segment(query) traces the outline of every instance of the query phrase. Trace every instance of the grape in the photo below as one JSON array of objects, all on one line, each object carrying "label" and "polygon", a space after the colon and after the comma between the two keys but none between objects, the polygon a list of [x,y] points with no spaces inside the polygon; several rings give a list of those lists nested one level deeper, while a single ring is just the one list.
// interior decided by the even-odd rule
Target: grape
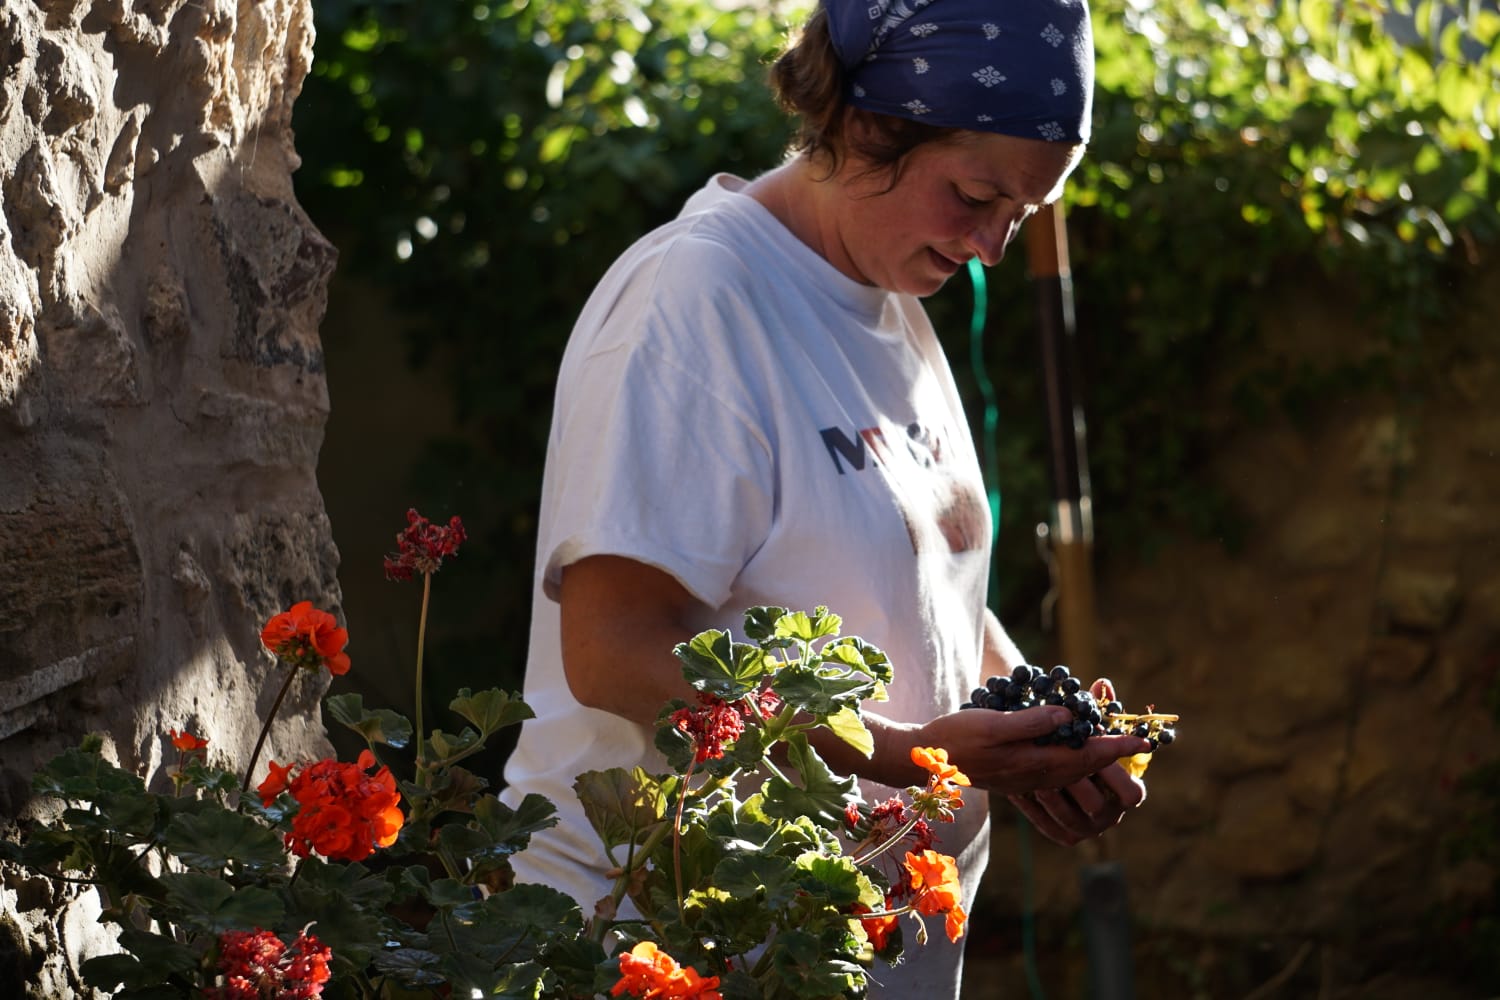
[{"label": "grape", "polygon": [[1014,668],[1009,676],[992,676],[986,679],[985,686],[973,689],[970,699],[959,708],[983,708],[1002,711],[1015,711],[1042,705],[1061,705],[1071,712],[1074,718],[1034,740],[1037,745],[1064,745],[1078,749],[1092,736],[1129,734],[1147,740],[1153,751],[1175,741],[1178,716],[1155,713],[1149,706],[1145,714],[1137,715],[1126,712],[1111,682],[1106,678],[1097,679],[1086,688],[1066,665],[1058,665],[1046,671],[1029,663]]}]

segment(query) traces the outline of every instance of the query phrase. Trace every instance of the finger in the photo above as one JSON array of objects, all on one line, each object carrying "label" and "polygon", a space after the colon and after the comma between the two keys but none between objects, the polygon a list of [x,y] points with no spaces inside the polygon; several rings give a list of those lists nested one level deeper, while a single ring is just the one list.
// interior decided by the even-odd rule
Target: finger
[{"label": "finger", "polygon": [[1126,811],[1110,788],[1094,776],[1072,784],[1062,793],[1074,803],[1077,809],[1087,816],[1090,830],[1095,834],[1101,833],[1120,823]]},{"label": "finger", "polygon": [[[1119,822],[1119,809],[1104,806],[1104,796],[1094,790],[1094,807],[1100,809],[1100,816],[1095,817],[1078,804],[1070,790],[1052,790],[1052,792],[1037,792],[1037,801],[1055,822],[1079,840],[1086,840],[1090,837],[1096,837]],[[1089,784],[1088,777],[1072,785],[1069,789],[1078,789]]]},{"label": "finger", "polygon": [[1097,781],[1113,795],[1124,809],[1128,810],[1140,806],[1146,800],[1147,790],[1144,781],[1131,775],[1117,762],[1103,769],[1094,776]]},{"label": "finger", "polygon": [[1144,739],[1132,736],[1106,736],[1091,737],[1079,752],[1089,768],[1088,773],[1095,773],[1115,764],[1118,760],[1140,753],[1152,752],[1150,743]]},{"label": "finger", "polygon": [[1062,793],[1096,824],[1111,814],[1118,814],[1120,810],[1111,793],[1102,785],[1091,777],[1069,784]]},{"label": "finger", "polygon": [[1064,828],[1030,795],[1012,795],[1008,797],[1012,803],[1041,834],[1054,842],[1064,846],[1075,846],[1082,838]]},{"label": "finger", "polygon": [[1052,733],[1060,726],[1073,718],[1072,712],[1061,706],[1039,706],[1010,712],[967,712],[964,716],[977,716],[982,719],[992,740],[997,743],[1027,741]]}]

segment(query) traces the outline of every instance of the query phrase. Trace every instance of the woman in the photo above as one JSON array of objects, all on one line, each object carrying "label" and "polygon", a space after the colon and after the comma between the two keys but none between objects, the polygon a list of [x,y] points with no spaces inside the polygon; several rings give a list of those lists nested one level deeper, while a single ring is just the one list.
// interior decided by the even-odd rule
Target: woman
[{"label": "woman", "polygon": [[[720,174],[688,202],[678,219],[637,242],[603,278],[579,318],[562,363],[544,483],[526,699],[536,711],[507,767],[507,801],[538,791],[558,803],[562,824],[517,859],[518,876],[570,891],[588,912],[607,891],[606,862],[571,790],[577,773],[610,765],[662,770],[650,727],[665,700],[691,697],[671,648],[707,627],[738,629],[743,609],[761,604],[836,610],[850,631],[885,649],[897,671],[889,702],[866,717],[877,744],[871,761],[833,740],[817,747],[836,770],[860,774],[871,801],[923,779],[908,757],[912,745],[942,746],[978,788],[1009,795],[1045,836],[1068,844],[1103,832],[1144,799],[1145,790],[1113,761],[1146,748],[1134,737],[1095,738],[1084,750],[1034,746],[1033,738],[1056,727],[1062,708],[1009,713],[955,711],[978,682],[1023,660],[984,603],[991,541],[983,482],[951,374],[917,298],[935,292],[972,257],[994,265],[1027,216],[1057,196],[1086,139],[1093,67],[1087,12],[1078,0],[824,0],[797,42],[777,61],[772,78],[783,106],[802,118],[796,156],[752,182]],[[901,966],[874,974],[890,996],[957,996],[961,951],[936,934]],[[968,906],[984,866],[988,826],[984,794],[974,794],[939,844],[965,875]]]}]

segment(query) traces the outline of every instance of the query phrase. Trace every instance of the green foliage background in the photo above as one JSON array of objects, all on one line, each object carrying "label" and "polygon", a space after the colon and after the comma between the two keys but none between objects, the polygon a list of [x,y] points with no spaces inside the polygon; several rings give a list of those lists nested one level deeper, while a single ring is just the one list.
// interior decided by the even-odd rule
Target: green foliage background
[{"label": "green foliage background", "polygon": [[[1423,338],[1500,237],[1494,140],[1500,124],[1500,14],[1483,4],[1289,2],[1098,0],[1092,5],[1098,57],[1094,139],[1067,197],[1100,556],[1135,555],[1182,532],[1237,544],[1244,529],[1234,501],[1194,474],[1225,438],[1224,408],[1246,422],[1282,413],[1312,420],[1328,402],[1378,394],[1402,400],[1428,392],[1433,345]],[[299,198],[342,253],[324,339],[363,337],[343,302],[374,297],[384,322],[399,325],[412,367],[439,377],[451,413],[404,415],[417,427],[438,426],[415,469],[357,504],[388,504],[391,536],[407,503],[434,517],[462,514],[474,539],[441,579],[439,648],[431,659],[433,692],[472,682],[517,684],[524,656],[537,501],[555,370],[571,323],[597,277],[629,242],[666,218],[715,170],[753,174],[779,161],[788,128],[763,87],[764,67],[798,11],[778,5],[720,8],[702,0],[442,0],[316,0],[315,67],[298,104]],[[999,484],[1005,497],[998,607],[1029,647],[1047,574],[1034,553],[1033,526],[1048,517],[1044,422],[1031,296],[1019,258],[992,270],[984,363],[999,392]],[[1369,330],[1358,347],[1294,363],[1261,350],[1274,298],[1289,280],[1324,283]],[[968,339],[969,289],[960,280],[929,303],[965,390],[979,412]],[[350,580],[379,572],[364,563],[344,568],[354,651],[376,669],[403,670],[405,651],[359,648],[362,624]],[[330,367],[333,408],[360,393],[356,372]],[[358,547],[341,534],[337,485],[324,482],[337,540],[347,553]]]}]

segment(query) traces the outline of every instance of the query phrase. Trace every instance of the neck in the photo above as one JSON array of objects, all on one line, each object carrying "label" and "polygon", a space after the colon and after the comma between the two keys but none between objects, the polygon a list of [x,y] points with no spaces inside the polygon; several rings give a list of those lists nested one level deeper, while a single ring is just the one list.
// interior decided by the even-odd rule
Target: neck
[{"label": "neck", "polygon": [[869,283],[857,270],[845,249],[836,224],[837,212],[835,200],[844,196],[838,177],[824,177],[805,156],[800,155],[781,166],[756,178],[744,192],[759,202],[795,236],[844,274],[861,283]]}]

